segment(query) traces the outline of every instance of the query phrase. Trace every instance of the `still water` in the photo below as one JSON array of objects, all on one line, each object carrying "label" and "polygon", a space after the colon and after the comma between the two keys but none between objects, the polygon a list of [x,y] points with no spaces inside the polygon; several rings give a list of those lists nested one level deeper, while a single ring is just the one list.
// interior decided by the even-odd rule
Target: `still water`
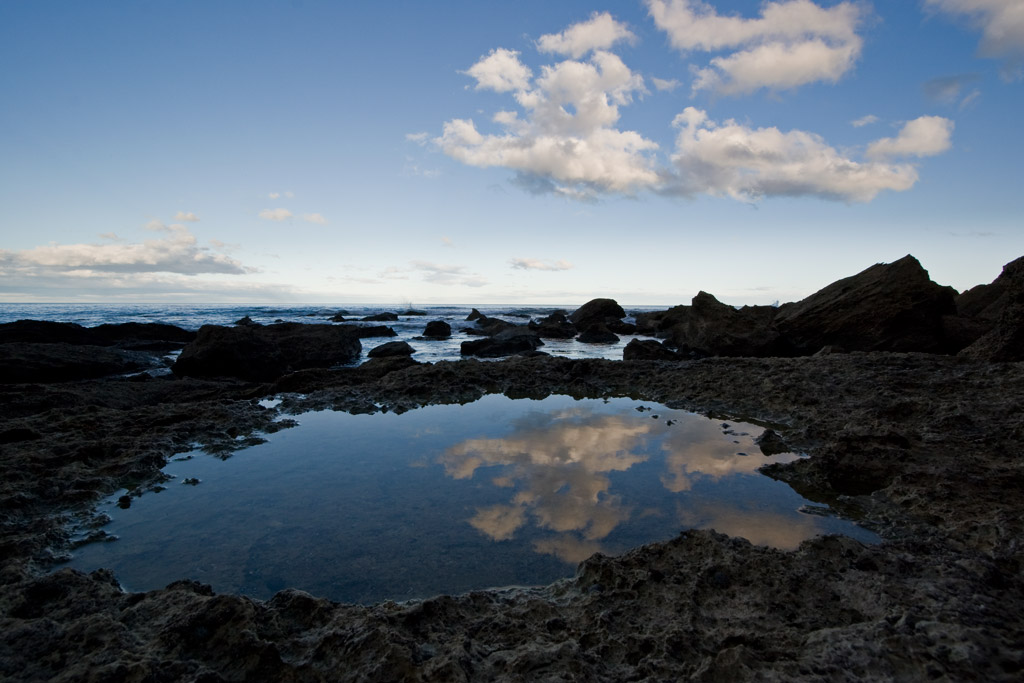
[{"label": "still water", "polygon": [[266,598],[287,586],[340,601],[361,603],[419,598],[491,587],[544,584],[573,574],[576,564],[596,552],[614,555],[648,542],[670,539],[686,528],[709,528],[785,549],[822,533],[842,533],[870,542],[877,537],[848,521],[800,511],[808,502],[785,485],[756,472],[764,464],[795,459],[795,453],[764,457],[754,442],[762,427],[718,420],[631,399],[577,400],[560,395],[534,401],[493,395],[467,405],[430,406],[399,414],[354,415],[332,411],[297,415],[300,426],[271,435],[267,443],[247,448],[224,460],[197,451],[171,462],[164,470],[173,477],[163,491],[134,498],[129,509],[119,509],[116,495],[100,507],[113,519],[104,529],[120,539],[79,547],[70,565],[79,569],[112,568],[128,590],[154,589],[180,578],[198,579],[216,590]]}]

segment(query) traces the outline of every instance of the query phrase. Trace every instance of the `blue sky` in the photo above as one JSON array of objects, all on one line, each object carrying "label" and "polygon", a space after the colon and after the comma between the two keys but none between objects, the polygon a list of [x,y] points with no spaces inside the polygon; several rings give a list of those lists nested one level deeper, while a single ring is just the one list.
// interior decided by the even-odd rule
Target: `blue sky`
[{"label": "blue sky", "polygon": [[494,2],[60,2],[7,0],[0,4],[0,301],[575,303],[606,295],[628,304],[685,304],[701,288],[734,305],[796,300],[845,275],[913,253],[937,281],[962,290],[995,278],[1004,264],[1024,253],[1024,139],[1019,118],[1024,107],[1024,4],[1023,0],[778,1]]}]

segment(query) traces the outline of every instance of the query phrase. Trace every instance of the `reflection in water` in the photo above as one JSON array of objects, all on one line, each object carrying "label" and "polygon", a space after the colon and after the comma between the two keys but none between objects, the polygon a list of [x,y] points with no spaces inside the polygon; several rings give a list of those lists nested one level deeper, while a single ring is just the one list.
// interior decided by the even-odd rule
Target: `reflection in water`
[{"label": "reflection in water", "polygon": [[672,538],[685,528],[706,527],[787,549],[816,534],[838,531],[870,541],[874,536],[840,519],[799,514],[805,500],[785,485],[756,473],[760,465],[797,456],[763,457],[753,440],[761,428],[739,423],[731,425],[663,407],[651,410],[630,399],[580,400],[557,395],[539,401],[489,396],[471,404],[427,407],[398,414],[353,415],[328,412],[299,415],[301,426],[270,435],[267,443],[241,451],[225,461],[202,455],[168,464],[169,474],[201,481],[199,486],[170,486],[162,493],[133,498],[129,510],[117,508],[117,493],[101,509],[114,520],[105,529],[122,540],[80,547],[71,565],[81,570],[112,567],[125,586],[135,591],[157,588],[184,577],[211,584],[215,590],[267,598],[282,587],[295,587],[337,600],[368,603],[388,598],[399,600],[498,586],[539,584],[572,575],[576,564],[594,553],[616,554],[645,543]]}]

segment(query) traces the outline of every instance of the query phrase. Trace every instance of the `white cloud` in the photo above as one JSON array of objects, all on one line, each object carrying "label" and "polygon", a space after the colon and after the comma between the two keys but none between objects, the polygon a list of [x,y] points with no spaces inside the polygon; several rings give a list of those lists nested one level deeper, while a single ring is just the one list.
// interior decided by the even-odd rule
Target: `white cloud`
[{"label": "white cloud", "polygon": [[267,196],[272,199],[276,199],[280,197],[282,195],[278,192],[269,192]]},{"label": "white cloud", "polygon": [[503,167],[548,179],[552,190],[569,195],[588,195],[594,190],[628,193],[657,182],[657,175],[647,154],[658,146],[634,131],[621,131],[613,127],[619,119],[619,106],[630,104],[635,93],[645,92],[642,77],[632,73],[619,57],[607,52],[595,51],[587,62],[568,60],[544,67],[533,85],[526,81],[515,91],[515,99],[526,112],[526,118],[520,118],[516,112],[501,111],[493,119],[504,129],[502,134],[482,134],[471,119],[453,119],[445,123],[442,136],[434,140],[446,154],[466,164],[481,167]]},{"label": "white cloud", "polygon": [[192,222],[197,222],[200,220],[196,214],[192,212],[187,212],[179,211],[175,216],[175,220],[181,221]]},{"label": "white cloud", "polygon": [[858,128],[863,127],[867,125],[873,124],[879,121],[879,117],[873,114],[869,114],[857,119],[850,122],[852,126]]},{"label": "white cloud", "polygon": [[409,263],[409,268],[401,268],[394,266],[388,267],[380,273],[380,278],[407,280],[413,275],[423,281],[439,285],[454,286],[480,287],[489,283],[477,273],[469,272],[466,267],[452,264],[442,264],[420,260],[416,260]]},{"label": "white cloud", "polygon": [[323,215],[319,213],[313,213],[309,214],[305,214],[301,217],[304,221],[317,224],[324,225],[328,223],[327,219]]},{"label": "white cloud", "polygon": [[409,133],[404,136],[407,141],[413,142],[419,145],[424,145],[428,142],[429,138],[429,133],[425,132],[419,132],[415,133]]},{"label": "white cloud", "polygon": [[127,273],[173,273],[188,275],[216,273],[241,274],[251,271],[238,262],[222,253],[216,253],[197,245],[197,239],[185,226],[178,224],[167,225],[160,228],[167,237],[136,243],[92,244],[53,244],[20,251],[0,251],[0,271],[10,270],[23,276],[70,276],[87,277],[93,274]]},{"label": "white cloud", "polygon": [[682,84],[678,79],[668,79],[668,80],[655,77],[652,77],[651,80],[657,90],[662,91],[673,91]]},{"label": "white cloud", "polygon": [[673,185],[665,187],[664,191],[689,195],[704,193],[729,196],[746,202],[768,196],[814,196],[851,201],[870,201],[882,190],[908,190],[917,181],[917,172],[912,165],[875,162],[861,162],[845,157],[815,134],[797,130],[784,133],[774,127],[753,129],[728,120],[720,124],[709,120],[705,112],[689,106],[673,122],[680,130],[673,158],[678,174]]},{"label": "white cloud", "polygon": [[559,33],[543,35],[536,43],[537,49],[541,52],[562,54],[577,59],[592,50],[607,50],[620,41],[633,42],[636,37],[625,25],[617,21],[607,12],[602,13],[594,12],[589,20],[575,24]]},{"label": "white cloud", "polygon": [[291,211],[285,208],[281,208],[271,209],[267,208],[260,211],[259,217],[266,220],[279,221],[283,221],[292,217],[293,215]]},{"label": "white cloud", "polygon": [[510,262],[511,267],[515,269],[549,271],[561,271],[568,270],[573,268],[573,264],[565,260],[551,261],[545,261],[540,259],[530,258],[512,258]]},{"label": "white cloud", "polygon": [[500,92],[505,92],[526,89],[532,74],[531,70],[519,61],[519,52],[502,48],[498,48],[493,50],[479,61],[464,72],[477,80],[476,90],[490,89]]},{"label": "white cloud", "polygon": [[694,69],[694,91],[707,89],[723,95],[746,94],[762,88],[783,90],[821,81],[834,83],[850,70],[860,54],[863,40],[855,32],[865,13],[860,4],[842,2],[830,8],[823,8],[808,0],[786,0],[762,3],[760,19],[718,15],[715,8],[698,0],[648,0],[648,9],[657,26],[668,34],[671,44],[682,52],[736,50],[727,55],[712,58],[708,67]]},{"label": "white cloud", "polygon": [[980,51],[983,56],[1006,60],[1003,72],[1005,78],[1021,78],[1024,61],[1024,4],[1019,0],[925,0],[927,7],[955,16],[965,16],[972,25],[982,31]]},{"label": "white cloud", "polygon": [[868,145],[866,156],[872,159],[882,159],[892,157],[920,157],[937,155],[949,149],[951,145],[951,136],[955,122],[945,118],[936,116],[923,116],[906,123],[895,138],[883,138]]},{"label": "white cloud", "polygon": [[450,248],[455,246],[453,241],[448,237],[446,236],[442,236],[441,239],[442,244],[446,247],[450,247]]},{"label": "white cloud", "polygon": [[274,191],[276,192],[270,192],[267,196],[272,199],[276,199],[281,197],[290,198],[294,198],[295,194],[291,191],[287,191],[282,193]]}]

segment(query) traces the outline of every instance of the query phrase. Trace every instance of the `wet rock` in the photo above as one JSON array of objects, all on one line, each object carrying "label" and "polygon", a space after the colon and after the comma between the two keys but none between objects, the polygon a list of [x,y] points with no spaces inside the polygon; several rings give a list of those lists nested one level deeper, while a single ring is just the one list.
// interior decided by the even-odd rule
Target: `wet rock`
[{"label": "wet rock", "polygon": [[428,312],[413,309],[409,309],[399,314],[405,316],[426,316]]},{"label": "wet rock", "polygon": [[475,320],[475,327],[463,330],[468,334],[479,336],[494,336],[506,330],[521,328],[525,333],[527,326],[520,326],[502,319],[480,315]]},{"label": "wet rock", "polygon": [[347,316],[350,314],[347,312],[340,312],[336,313],[328,318],[330,322],[340,323],[348,321]]},{"label": "wet rock", "polygon": [[576,325],[578,329],[585,329],[596,323],[604,323],[621,320],[626,314],[620,305],[613,299],[597,298],[586,303],[569,316],[569,321]]},{"label": "wet rock", "polygon": [[856,275],[840,280],[799,302],[780,306],[774,320],[775,327],[797,353],[810,354],[827,345],[839,345],[850,351],[917,351],[942,353],[948,349],[943,334],[942,316],[956,313],[955,290],[932,283],[927,272],[914,257],[909,255],[890,264],[877,264]]},{"label": "wet rock", "polygon": [[677,348],[704,356],[747,356],[788,355],[786,347],[772,323],[777,311],[773,306],[745,306],[739,309],[719,302],[713,295],[701,291],[692,300],[691,307],[681,306],[668,310],[659,322],[659,336],[664,336]]},{"label": "wet rock", "polygon": [[452,332],[450,324],[441,320],[436,320],[428,323],[422,335],[423,337],[440,339],[449,338]]},{"label": "wet rock", "polygon": [[655,340],[647,340],[633,339],[626,346],[623,351],[623,360],[669,360],[671,361],[682,360],[682,356],[669,348],[662,343]]},{"label": "wet rock", "polygon": [[467,316],[466,321],[471,321],[469,322],[475,321],[485,316],[476,309],[477,308],[472,308],[471,313]]},{"label": "wet rock", "polygon": [[759,446],[762,453],[766,456],[771,456],[776,454],[789,452],[790,449],[780,435],[772,429],[766,429],[763,433],[755,439],[755,443]]},{"label": "wet rock", "polygon": [[177,348],[195,338],[195,333],[172,325],[157,323],[137,323],[103,324],[90,329],[74,323],[28,320],[20,320],[12,323],[0,324],[0,344],[15,342],[34,343],[61,343],[74,345],[111,346],[132,350],[161,350],[167,348]]},{"label": "wet rock", "polygon": [[391,312],[384,312],[375,314],[361,318],[361,321],[366,322],[394,322],[399,320],[399,316],[395,313]]},{"label": "wet rock", "polygon": [[353,362],[358,359],[361,352],[357,326],[311,325],[296,323],[284,323],[265,326],[242,326],[233,328],[209,325],[201,327],[195,341],[185,347],[172,368],[173,372],[180,376],[207,377],[229,377],[257,381],[271,381],[287,373],[308,368],[325,367]]},{"label": "wet rock", "polygon": [[0,384],[66,382],[132,373],[154,365],[154,358],[147,354],[105,347],[59,343],[29,343],[13,342],[0,345]]},{"label": "wet rock", "polygon": [[602,323],[592,323],[576,338],[580,343],[603,344],[616,343],[620,341],[619,337],[610,331],[606,325]]},{"label": "wet rock", "polygon": [[605,323],[606,327],[612,332],[616,334],[628,335],[632,335],[636,333],[637,329],[635,324],[626,322],[619,320],[612,320]]},{"label": "wet rock", "polygon": [[505,331],[495,336],[472,341],[462,342],[460,350],[462,355],[489,358],[509,356],[526,352],[532,352],[544,344],[538,336],[528,331],[525,327]]},{"label": "wet rock", "polygon": [[542,338],[565,339],[570,339],[576,336],[578,332],[575,326],[570,322],[564,314],[560,312],[555,312],[536,322],[532,321],[528,324],[529,329],[535,332]]},{"label": "wet rock", "polygon": [[234,322],[234,324],[240,326],[257,326],[260,324],[255,322],[248,315]]},{"label": "wet rock", "polygon": [[395,342],[389,342],[378,346],[370,350],[367,355],[370,358],[379,358],[401,356],[409,356],[415,353],[415,349],[405,341],[397,341]]}]

